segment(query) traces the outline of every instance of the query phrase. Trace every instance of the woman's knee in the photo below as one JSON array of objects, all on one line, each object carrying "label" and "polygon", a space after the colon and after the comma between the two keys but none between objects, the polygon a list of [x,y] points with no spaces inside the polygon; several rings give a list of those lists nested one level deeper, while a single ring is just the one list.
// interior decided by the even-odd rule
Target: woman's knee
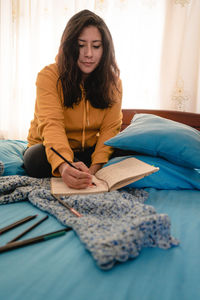
[{"label": "woman's knee", "polygon": [[38,178],[51,177],[51,165],[48,163],[45,151],[45,147],[41,144],[36,144],[26,149],[25,153],[24,154],[24,166],[26,171],[29,176]]}]

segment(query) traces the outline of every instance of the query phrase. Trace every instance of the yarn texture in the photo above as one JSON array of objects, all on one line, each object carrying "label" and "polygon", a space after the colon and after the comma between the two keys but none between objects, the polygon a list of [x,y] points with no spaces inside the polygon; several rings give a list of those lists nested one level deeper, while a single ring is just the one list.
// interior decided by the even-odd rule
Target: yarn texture
[{"label": "yarn texture", "polygon": [[179,241],[171,236],[170,231],[171,225],[170,220],[167,214],[158,214],[152,206],[143,204],[148,197],[148,193],[141,189],[123,189],[116,191],[96,194],[64,196],[60,198],[80,213],[83,217],[77,217],[55,199],[50,192],[50,178],[39,179],[23,176],[15,176],[8,176],[0,177],[0,204],[10,203],[27,200],[43,211],[47,212],[57,218],[63,225],[72,227],[82,242],[85,247],[91,254],[98,266],[102,269],[109,269],[113,267],[116,262],[123,262],[138,256],[143,248],[148,247],[157,247],[165,249],[178,245]]}]

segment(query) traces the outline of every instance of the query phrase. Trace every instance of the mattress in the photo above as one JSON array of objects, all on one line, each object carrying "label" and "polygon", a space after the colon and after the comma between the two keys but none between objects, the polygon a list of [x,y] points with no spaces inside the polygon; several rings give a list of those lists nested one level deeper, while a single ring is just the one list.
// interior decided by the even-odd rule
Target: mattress
[{"label": "mattress", "polygon": [[[118,263],[113,269],[105,271],[98,268],[89,252],[85,248],[76,234],[72,231],[61,237],[4,253],[0,255],[1,276],[0,287],[0,299],[18,300],[25,299],[43,299],[94,300],[106,299],[129,300],[135,299],[146,300],[169,300],[200,299],[200,290],[199,286],[200,270],[199,250],[200,246],[200,191],[194,190],[158,190],[151,188],[147,190],[149,194],[146,204],[154,206],[157,212],[168,214],[171,220],[171,232],[180,242],[179,246],[166,250],[155,248],[149,248],[143,249],[138,257],[123,263]],[[16,219],[21,215],[37,214],[41,217],[47,214],[26,201],[10,204],[0,206],[0,227],[14,219]],[[35,235],[63,228],[60,222],[50,215],[48,220],[34,230]],[[28,226],[25,224],[1,236],[1,244],[4,244]],[[32,237],[33,233],[29,232],[25,238]]]}]

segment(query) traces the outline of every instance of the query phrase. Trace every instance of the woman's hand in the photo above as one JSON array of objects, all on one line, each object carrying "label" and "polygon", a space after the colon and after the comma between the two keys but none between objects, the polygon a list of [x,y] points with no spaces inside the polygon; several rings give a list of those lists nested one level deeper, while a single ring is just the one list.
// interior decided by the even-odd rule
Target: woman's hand
[{"label": "woman's hand", "polygon": [[89,170],[90,174],[94,175],[98,170],[102,168],[103,164],[101,163],[97,163],[99,164],[95,164],[91,166],[90,166]]},{"label": "woman's hand", "polygon": [[58,168],[62,178],[66,185],[71,188],[79,189],[83,189],[91,185],[92,183],[92,176],[89,171],[89,170],[86,165],[82,162],[74,162],[73,164],[76,168],[76,169],[72,167],[66,163],[62,163]]}]

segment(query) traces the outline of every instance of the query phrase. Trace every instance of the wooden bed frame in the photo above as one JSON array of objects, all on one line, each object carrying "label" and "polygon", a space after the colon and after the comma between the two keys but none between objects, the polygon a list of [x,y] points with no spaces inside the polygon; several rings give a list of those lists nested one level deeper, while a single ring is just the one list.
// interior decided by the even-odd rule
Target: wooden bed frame
[{"label": "wooden bed frame", "polygon": [[182,123],[190,126],[200,131],[200,114],[196,113],[178,111],[168,110],[162,110],[142,109],[122,109],[123,115],[123,123],[121,129],[122,130],[126,128],[130,123],[133,117],[136,113],[143,113],[154,114],[161,117],[165,118]]}]

